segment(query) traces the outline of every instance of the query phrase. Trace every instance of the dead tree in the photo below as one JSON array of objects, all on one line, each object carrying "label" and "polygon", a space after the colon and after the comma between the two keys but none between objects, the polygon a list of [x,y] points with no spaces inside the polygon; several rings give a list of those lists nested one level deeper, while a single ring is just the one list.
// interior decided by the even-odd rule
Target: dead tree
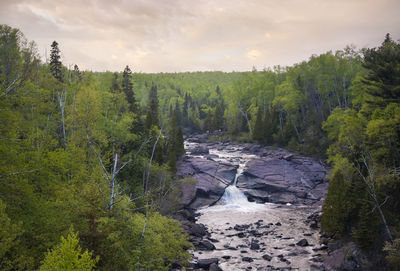
[{"label": "dead tree", "polygon": [[[116,199],[123,195],[124,191],[121,189],[120,185],[117,181],[117,176],[120,171],[126,166],[133,161],[135,157],[139,154],[144,145],[147,144],[148,140],[144,141],[134,156],[120,166],[118,166],[118,153],[113,154],[113,166],[110,172],[106,168],[100,155],[96,150],[93,145],[89,138],[89,136],[87,133],[87,139],[90,146],[96,155],[103,170],[103,176],[108,185],[110,189],[110,195],[105,200],[107,207],[111,211],[114,205],[120,201]],[[100,186],[98,186],[101,193],[102,193]]]}]

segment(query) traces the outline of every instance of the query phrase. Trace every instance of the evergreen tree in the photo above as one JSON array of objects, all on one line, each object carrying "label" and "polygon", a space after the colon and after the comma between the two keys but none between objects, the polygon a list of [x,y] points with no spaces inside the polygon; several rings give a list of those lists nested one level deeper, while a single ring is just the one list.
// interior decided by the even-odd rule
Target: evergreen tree
[{"label": "evergreen tree", "polygon": [[53,43],[51,45],[50,64],[50,70],[51,74],[60,82],[63,82],[62,69],[62,64],[60,60],[60,51],[58,45],[59,44],[55,41],[53,41]]},{"label": "evergreen tree", "polygon": [[262,115],[262,111],[261,107],[258,107],[256,118],[256,120],[253,131],[253,139],[258,142],[262,142],[264,138],[263,124]]},{"label": "evergreen tree", "polygon": [[182,124],[182,114],[180,108],[180,106],[178,101],[177,99],[175,105],[175,109],[174,113],[176,117],[178,126],[181,126]]},{"label": "evergreen tree", "polygon": [[377,218],[375,214],[370,211],[374,209],[367,202],[363,202],[360,209],[359,214],[359,220],[356,228],[353,233],[358,244],[362,248],[367,250],[373,248],[374,243],[377,238]]},{"label": "evergreen tree", "polygon": [[120,93],[121,89],[119,84],[118,81],[119,77],[118,79],[118,73],[115,72],[113,75],[113,77],[112,84],[110,89],[111,93],[116,94]]},{"label": "evergreen tree", "polygon": [[389,34],[387,34],[385,40],[379,48],[367,49],[364,55],[364,62],[363,66],[369,71],[362,81],[366,86],[367,93],[372,96],[372,99],[368,99],[367,102],[373,105],[383,107],[391,103],[400,103],[400,69],[398,68],[400,64],[400,43],[396,43],[391,39]]},{"label": "evergreen tree", "polygon": [[149,101],[147,110],[146,121],[146,127],[145,125],[146,130],[150,130],[152,126],[156,126],[159,127],[159,107],[158,109],[159,104],[157,91],[157,87],[154,85],[152,85],[149,95]]},{"label": "evergreen tree", "polygon": [[132,78],[132,72],[128,65],[124,69],[123,73],[122,84],[121,83],[122,90],[125,94],[128,102],[129,104],[129,110],[134,113],[138,115],[138,107],[133,89]]},{"label": "evergreen tree", "polygon": [[74,80],[78,82],[82,81],[82,75],[78,66],[78,65],[75,64],[74,67],[74,76],[76,79]]}]

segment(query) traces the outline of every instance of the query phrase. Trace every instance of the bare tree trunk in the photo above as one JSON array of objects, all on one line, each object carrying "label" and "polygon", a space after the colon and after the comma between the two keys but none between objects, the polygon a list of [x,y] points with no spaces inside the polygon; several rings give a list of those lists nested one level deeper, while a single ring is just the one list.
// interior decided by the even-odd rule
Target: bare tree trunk
[{"label": "bare tree trunk", "polygon": [[[374,209],[376,208],[378,211],[385,228],[385,231],[391,243],[393,243],[393,238],[385,217],[381,207],[386,203],[387,199],[382,203],[379,203],[379,201],[376,194],[375,183],[374,179],[375,167],[373,160],[369,152],[367,152],[368,156],[362,155],[362,162],[368,172],[368,176],[366,176],[362,173],[360,164],[359,164],[357,160],[356,164],[355,168],[356,168],[359,174],[368,188],[367,190],[369,194],[372,198],[374,202]],[[369,164],[368,160],[370,160]]]},{"label": "bare tree trunk", "polygon": [[294,121],[289,113],[290,112],[285,111],[285,112],[288,116],[293,126],[297,136],[298,142],[301,142],[300,136],[297,128]]},{"label": "bare tree trunk", "polygon": [[241,113],[245,118],[247,122],[250,134],[252,134],[252,130],[250,122],[248,118],[248,117],[247,113],[243,111],[239,108],[239,109]]},{"label": "bare tree trunk", "polygon": [[148,185],[150,174],[151,166],[155,151],[157,145],[160,137],[161,136],[163,127],[161,127],[159,134],[153,146],[152,152],[149,163],[148,168],[147,174],[146,176],[145,189],[144,193],[146,194],[148,189]]},{"label": "bare tree trunk", "polygon": [[58,99],[61,113],[62,121],[62,129],[64,144],[64,148],[66,148],[67,144],[66,138],[65,123],[65,110],[64,106],[66,98],[65,95],[65,90],[62,92],[58,92]]}]

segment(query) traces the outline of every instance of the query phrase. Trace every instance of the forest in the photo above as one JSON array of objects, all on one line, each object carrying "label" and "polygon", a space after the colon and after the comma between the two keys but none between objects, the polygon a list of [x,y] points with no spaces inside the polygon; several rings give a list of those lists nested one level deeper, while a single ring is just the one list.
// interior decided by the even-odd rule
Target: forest
[{"label": "forest", "polygon": [[335,238],[354,241],[379,264],[398,271],[400,267],[400,46],[388,33],[379,47],[358,49],[350,45],[339,51],[313,55],[307,60],[289,67],[276,66],[270,69],[241,72],[198,72],[149,74],[136,72],[129,64],[118,72],[81,71],[77,65],[67,67],[61,58],[62,44],[52,42],[50,60],[40,60],[35,43],[26,39],[21,31],[6,25],[0,25],[0,221],[0,270],[168,270],[173,264],[188,265],[191,257],[188,250],[192,245],[172,215],[180,209],[180,186],[191,179],[181,180],[174,175],[177,162],[184,153],[184,135],[209,132],[215,140],[233,139],[239,142],[255,142],[268,146],[277,146],[324,160],[330,167],[328,194],[323,206],[322,230]]}]

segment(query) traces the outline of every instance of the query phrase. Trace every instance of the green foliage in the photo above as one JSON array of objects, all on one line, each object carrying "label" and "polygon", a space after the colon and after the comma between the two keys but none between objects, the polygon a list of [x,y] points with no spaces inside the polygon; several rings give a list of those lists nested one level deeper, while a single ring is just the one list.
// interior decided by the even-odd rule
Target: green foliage
[{"label": "green foliage", "polygon": [[386,259],[387,259],[390,265],[391,270],[400,270],[400,239],[395,239],[393,243],[387,242],[385,245],[383,250],[387,253]]},{"label": "green foliage", "polygon": [[79,244],[79,239],[77,233],[70,232],[66,238],[61,237],[61,243],[51,250],[52,251],[47,252],[39,271],[68,271],[72,270],[81,271],[89,271],[93,270],[99,258],[93,259],[92,253],[87,251],[87,250],[83,252]]},{"label": "green foliage", "polygon": [[333,234],[334,233],[341,233],[345,232],[348,215],[348,189],[349,189],[343,174],[341,171],[338,170],[334,172],[332,177],[331,177],[328,189],[328,193],[323,205],[322,210],[324,215],[323,215],[321,223],[322,228],[325,232]]},{"label": "green foliage", "polygon": [[[355,77],[349,89],[351,93],[350,108],[338,108],[334,109],[322,126],[326,132],[331,145],[328,150],[329,160],[333,164],[332,177],[323,207],[322,225],[324,230],[328,232],[338,231],[354,239],[361,248],[381,254],[381,243],[377,240],[390,241],[397,236],[393,234],[399,227],[399,180],[398,169],[400,165],[399,147],[400,139],[399,81],[400,45],[392,40],[388,35],[380,48],[365,49],[363,65],[366,70]],[[393,252],[397,244],[389,242],[384,249],[388,254],[387,259],[395,269],[398,268],[398,255]]]},{"label": "green foliage", "polygon": [[353,235],[358,245],[362,248],[367,250],[374,248],[374,246],[378,236],[377,227],[379,221],[374,212],[372,212],[373,208],[374,207],[364,201],[359,211],[359,219],[356,227],[353,232]]}]

